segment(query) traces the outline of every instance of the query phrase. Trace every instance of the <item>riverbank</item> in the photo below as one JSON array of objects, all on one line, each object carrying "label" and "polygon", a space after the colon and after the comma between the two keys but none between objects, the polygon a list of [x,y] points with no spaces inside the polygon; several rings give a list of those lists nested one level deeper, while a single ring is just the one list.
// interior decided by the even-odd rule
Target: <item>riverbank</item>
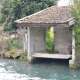
[{"label": "riverbank", "polygon": [[0,56],[1,58],[14,59],[27,60],[27,56],[25,52],[24,54],[22,50],[12,50],[12,51],[0,52]]}]

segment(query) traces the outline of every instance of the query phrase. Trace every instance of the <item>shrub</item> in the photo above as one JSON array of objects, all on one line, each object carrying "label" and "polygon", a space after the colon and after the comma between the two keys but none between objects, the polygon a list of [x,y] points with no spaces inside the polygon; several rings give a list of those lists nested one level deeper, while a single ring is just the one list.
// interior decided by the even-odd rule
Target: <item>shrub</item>
[{"label": "shrub", "polygon": [[16,38],[11,39],[13,40],[7,40],[7,44],[8,44],[7,50],[10,50],[8,51],[13,50],[22,49],[23,47],[18,37]]},{"label": "shrub", "polygon": [[50,28],[49,28],[47,29],[46,30],[46,49],[48,52],[52,52],[54,48],[54,40],[52,36],[50,36],[54,33],[52,32],[50,32]]}]

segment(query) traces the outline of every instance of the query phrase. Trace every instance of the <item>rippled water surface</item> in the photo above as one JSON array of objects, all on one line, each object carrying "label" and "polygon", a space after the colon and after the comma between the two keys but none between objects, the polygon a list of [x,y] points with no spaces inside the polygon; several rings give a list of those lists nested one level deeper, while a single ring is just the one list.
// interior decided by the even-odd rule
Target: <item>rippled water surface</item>
[{"label": "rippled water surface", "polygon": [[59,62],[61,63],[55,63],[55,61],[50,61],[49,63],[46,59],[44,62],[44,60],[41,62],[33,64],[29,64],[25,61],[14,60],[0,59],[0,80],[80,80],[80,70],[78,69],[70,69],[68,66],[67,62],[64,62],[64,65],[62,61]]}]

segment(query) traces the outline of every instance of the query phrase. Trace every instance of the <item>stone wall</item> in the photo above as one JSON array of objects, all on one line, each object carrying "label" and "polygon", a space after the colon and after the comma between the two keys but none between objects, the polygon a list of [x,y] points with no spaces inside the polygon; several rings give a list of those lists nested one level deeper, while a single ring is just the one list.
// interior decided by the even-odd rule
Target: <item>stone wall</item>
[{"label": "stone wall", "polygon": [[35,28],[37,27],[31,27],[30,30],[30,55],[34,54],[34,52],[45,52],[46,50],[46,40],[45,42],[46,38],[46,28],[40,28],[42,27]]},{"label": "stone wall", "polygon": [[72,43],[72,31],[67,27],[55,27],[54,30],[54,51],[59,53],[66,54],[70,54],[72,51],[71,47]]}]

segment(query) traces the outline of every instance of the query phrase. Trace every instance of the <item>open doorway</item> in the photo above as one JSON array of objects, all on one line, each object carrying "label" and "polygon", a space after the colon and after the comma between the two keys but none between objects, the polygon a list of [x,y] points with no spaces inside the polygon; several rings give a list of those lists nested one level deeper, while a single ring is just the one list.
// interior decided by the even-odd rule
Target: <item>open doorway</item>
[{"label": "open doorway", "polygon": [[59,54],[71,54],[72,52],[72,44],[71,46],[72,42],[72,35],[71,37],[72,33],[72,30],[66,27],[59,27],[53,28],[55,27],[48,27],[50,28],[46,28],[46,50],[49,54],[50,53],[54,54],[52,53],[56,54],[54,53]]},{"label": "open doorway", "polygon": [[48,27],[50,28],[46,28],[46,51],[49,53],[53,53],[54,51],[54,27]]},{"label": "open doorway", "polygon": [[[32,27],[31,31],[31,35],[30,40],[31,38],[31,45],[32,43],[30,50],[31,48],[32,57],[35,58],[43,58],[58,59],[70,59],[72,57],[69,53],[68,48],[71,44],[72,40],[71,42],[72,38],[70,36],[71,32],[68,27],[64,28],[66,27],[55,27],[51,29],[52,28],[46,28],[48,29],[41,27],[42,28],[38,27],[40,28],[35,28],[33,29]],[[45,35],[46,33],[46,37]],[[34,45],[35,43],[35,47]],[[46,47],[45,45],[46,43]]]}]

